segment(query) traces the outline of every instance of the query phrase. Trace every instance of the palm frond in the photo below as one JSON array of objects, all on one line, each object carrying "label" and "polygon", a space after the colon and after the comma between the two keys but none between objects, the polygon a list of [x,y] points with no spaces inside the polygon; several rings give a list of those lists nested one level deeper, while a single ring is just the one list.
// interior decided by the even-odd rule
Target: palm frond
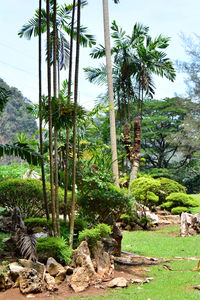
[{"label": "palm frond", "polygon": [[86,78],[92,83],[99,84],[97,85],[102,85],[106,83],[107,81],[106,76],[107,74],[106,67],[103,63],[100,67],[101,68],[91,68],[93,67],[84,68],[84,72],[86,73]]},{"label": "palm frond", "polygon": [[36,239],[34,234],[28,234],[26,230],[24,229],[18,228],[16,232],[16,238],[17,240],[16,245],[22,257],[28,260],[36,261],[37,260],[36,245]]}]

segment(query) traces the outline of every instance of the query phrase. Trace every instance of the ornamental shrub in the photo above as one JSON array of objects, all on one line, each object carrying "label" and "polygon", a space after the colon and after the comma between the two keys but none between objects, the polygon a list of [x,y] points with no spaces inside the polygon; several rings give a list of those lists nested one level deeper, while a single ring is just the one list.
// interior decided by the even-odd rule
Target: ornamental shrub
[{"label": "ornamental shrub", "polygon": [[159,180],[149,177],[141,177],[136,179],[131,183],[130,188],[131,193],[134,195],[137,202],[142,204],[151,208],[156,205],[159,199],[158,195],[161,187],[161,184]]},{"label": "ornamental shrub", "polygon": [[37,241],[37,251],[38,255],[44,255],[48,254],[48,257],[52,257],[61,263],[65,263],[66,264],[70,262],[71,261],[71,257],[72,251],[70,247],[67,244],[64,238],[56,237],[48,237],[44,238],[38,238]]},{"label": "ornamental shrub", "polygon": [[160,181],[161,187],[159,194],[159,203],[162,203],[166,201],[166,197],[170,195],[172,193],[186,193],[185,187],[180,184],[177,182],[171,179],[163,177],[159,177],[161,178],[156,179]]},{"label": "ornamental shrub", "polygon": [[97,241],[99,241],[103,239],[101,238],[108,237],[111,233],[111,228],[109,225],[101,223],[97,225],[91,229],[86,229],[80,232],[79,235],[79,240],[80,242],[85,241],[87,241],[89,248],[91,248],[96,245]]},{"label": "ornamental shrub", "polygon": [[171,211],[173,214],[178,213],[180,213],[186,211],[190,211],[190,207],[198,207],[199,205],[199,201],[195,199],[191,196],[184,193],[172,193],[167,197],[166,198],[166,202],[161,205],[161,207]]},{"label": "ornamental shrub", "polygon": [[[43,198],[43,194],[42,181],[34,179],[10,179],[8,180],[4,180],[0,182],[0,206],[5,207],[10,210],[17,206],[25,217],[42,217],[45,213],[44,203]],[[59,187],[59,202],[64,198],[64,191]],[[47,193],[47,197],[50,201],[50,185],[47,181],[46,185]]]},{"label": "ornamental shrub", "polygon": [[190,210],[186,207],[179,207],[181,206],[172,208],[171,213],[174,214],[181,214],[183,212],[187,212]]}]

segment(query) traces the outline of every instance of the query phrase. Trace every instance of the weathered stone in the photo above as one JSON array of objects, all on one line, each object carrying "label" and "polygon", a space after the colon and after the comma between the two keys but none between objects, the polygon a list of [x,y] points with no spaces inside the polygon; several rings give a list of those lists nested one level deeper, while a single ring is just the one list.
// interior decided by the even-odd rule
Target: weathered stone
[{"label": "weathered stone", "polygon": [[66,275],[72,275],[74,270],[72,267],[68,266],[65,267],[66,273]]},{"label": "weathered stone", "polygon": [[128,225],[124,228],[126,229],[124,230],[131,231],[131,229],[132,229],[130,225]]},{"label": "weathered stone", "polygon": [[59,273],[65,273],[66,275],[66,272],[65,268],[54,259],[55,258],[50,257],[49,259],[48,257],[46,268],[47,266],[47,270],[51,276],[55,276]]},{"label": "weathered stone", "polygon": [[109,255],[106,251],[105,253],[103,245],[101,242],[97,242],[97,244],[93,249],[93,253],[96,263],[97,274],[99,274],[102,279],[107,278],[113,275],[114,271],[114,264],[111,263],[111,260]]},{"label": "weathered stone", "polygon": [[61,271],[56,275],[55,280],[56,284],[60,285],[58,284],[60,284],[65,280],[66,276],[66,269],[65,271]]},{"label": "weathered stone", "polygon": [[116,252],[112,254],[114,255],[117,256],[119,256],[121,255],[121,245],[122,235],[121,231],[117,225],[115,223],[112,228],[112,232],[111,237],[115,239],[117,243]]},{"label": "weathered stone", "polygon": [[52,292],[57,290],[58,289],[56,285],[55,278],[48,273],[45,273],[45,278],[44,278],[46,282],[46,286],[47,290]]},{"label": "weathered stone", "polygon": [[0,274],[0,291],[5,289],[5,275],[1,273]]},{"label": "weathered stone", "polygon": [[34,269],[25,268],[20,272],[19,279],[19,285],[20,291],[24,294],[31,293],[35,293],[42,292],[43,286],[42,282],[42,278],[40,274]]},{"label": "weathered stone", "polygon": [[43,279],[44,276],[44,272],[45,274],[46,269],[45,265],[39,262],[34,262],[30,260],[23,259],[19,259],[19,263],[24,267],[34,269],[40,274]]},{"label": "weathered stone", "polygon": [[198,213],[194,215],[187,213],[182,213],[181,216],[181,235],[182,237],[189,236],[193,235],[198,234],[200,233],[200,213]]},{"label": "weathered stone", "polygon": [[10,279],[14,282],[16,282],[18,277],[19,277],[20,270],[21,272],[24,268],[17,263],[18,262],[14,262],[10,264],[9,265],[9,270],[10,270],[8,275]]},{"label": "weathered stone", "polygon": [[23,179],[30,178],[40,180],[42,179],[40,175],[36,172],[32,170],[28,169],[23,176]]},{"label": "weathered stone", "polygon": [[112,288],[117,287],[127,287],[128,285],[128,281],[123,277],[118,277],[116,278],[115,278],[108,283],[107,286],[108,287]]},{"label": "weathered stone", "polygon": [[96,281],[100,280],[100,276],[96,273],[90,256],[90,251],[88,247],[88,245],[86,241],[83,241],[79,246],[77,249],[72,252],[72,261],[71,265],[76,268],[78,267],[82,267],[84,268],[87,275],[91,281]]},{"label": "weathered stone", "polygon": [[117,250],[117,241],[113,238],[109,237],[107,238],[103,238],[102,240],[104,247],[105,251],[109,253],[111,255],[115,255],[115,254]]},{"label": "weathered stone", "polygon": [[86,290],[90,283],[90,279],[88,275],[87,270],[83,267],[79,267],[75,269],[71,278],[70,285],[75,292],[81,292],[85,290]]}]

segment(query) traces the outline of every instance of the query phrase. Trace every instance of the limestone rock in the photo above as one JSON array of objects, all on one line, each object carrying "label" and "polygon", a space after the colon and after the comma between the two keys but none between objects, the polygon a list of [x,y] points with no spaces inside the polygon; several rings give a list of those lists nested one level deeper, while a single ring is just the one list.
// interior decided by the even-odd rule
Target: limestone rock
[{"label": "limestone rock", "polygon": [[65,267],[66,273],[66,275],[72,275],[74,270],[72,267],[68,266]]},{"label": "limestone rock", "polygon": [[100,278],[98,274],[95,271],[90,255],[90,251],[88,247],[88,245],[86,241],[83,241],[79,246],[77,249],[72,252],[72,261],[71,265],[76,268],[79,267],[83,267],[85,270],[87,274],[87,275],[91,281],[96,281],[100,280]]},{"label": "limestone rock", "polygon": [[62,274],[62,273],[66,274],[66,271],[64,267],[60,264],[52,257],[50,257],[49,259],[48,257],[47,264],[47,270],[51,276],[56,276],[58,274]]},{"label": "limestone rock", "polygon": [[66,269],[65,271],[61,271],[56,275],[55,280],[56,284],[60,285],[58,284],[60,284],[65,280],[66,276]]},{"label": "limestone rock", "polygon": [[20,272],[19,279],[19,285],[20,291],[24,294],[31,293],[35,293],[42,292],[43,285],[42,282],[42,278],[40,274],[34,269],[25,268]]},{"label": "limestone rock", "polygon": [[102,243],[100,242],[98,242],[96,246],[93,248],[93,252],[96,263],[97,274],[100,275],[101,278],[107,278],[113,275],[114,271],[114,265],[113,261],[111,261],[110,256],[106,251],[105,253],[104,248]]},{"label": "limestone rock", "polygon": [[200,233],[200,213],[198,213],[194,215],[187,213],[182,213],[181,216],[181,235],[182,237],[189,236],[193,235],[198,234]]},{"label": "limestone rock", "polygon": [[40,180],[42,179],[40,175],[36,172],[32,170],[30,170],[28,169],[23,176],[23,179],[30,178]]},{"label": "limestone rock", "polygon": [[108,287],[112,288],[117,287],[126,287],[128,286],[128,282],[125,278],[121,277],[116,277],[118,278],[115,278],[108,283],[107,286]]},{"label": "limestone rock", "polygon": [[117,246],[115,250],[116,250],[114,254],[112,255],[116,256],[120,256],[121,254],[121,247],[122,235],[121,231],[117,225],[115,223],[112,228],[112,232],[111,237],[115,239],[117,243]]},{"label": "limestone rock", "polygon": [[20,264],[24,267],[34,269],[40,274],[43,279],[44,274],[46,270],[46,269],[45,265],[39,262],[34,262],[30,260],[23,259],[19,259]]},{"label": "limestone rock", "polygon": [[90,279],[88,275],[87,270],[83,267],[79,267],[75,269],[71,278],[70,285],[75,292],[81,292],[85,290],[86,290],[90,283]]},{"label": "limestone rock", "polygon": [[5,289],[5,275],[1,273],[0,274],[0,291]]},{"label": "limestone rock", "polygon": [[19,277],[20,272],[24,269],[24,268],[17,263],[18,262],[14,262],[10,264],[9,265],[9,278],[14,282],[16,282],[18,277]]},{"label": "limestone rock", "polygon": [[45,273],[45,278],[44,278],[46,282],[46,286],[47,290],[52,292],[57,290],[58,289],[56,285],[55,278],[48,273]]},{"label": "limestone rock", "polygon": [[117,250],[117,243],[115,239],[110,237],[106,238],[103,238],[102,240],[104,247],[105,251],[109,253],[111,255],[115,255],[115,254]]}]

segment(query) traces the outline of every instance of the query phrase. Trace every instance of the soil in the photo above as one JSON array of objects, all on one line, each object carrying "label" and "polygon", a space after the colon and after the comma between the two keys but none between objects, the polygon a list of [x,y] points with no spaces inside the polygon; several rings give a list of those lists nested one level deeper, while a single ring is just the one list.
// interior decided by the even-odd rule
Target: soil
[{"label": "soil", "polygon": [[[69,297],[74,297],[78,295],[83,296],[96,296],[107,293],[111,290],[108,288],[106,288],[106,282],[101,283],[100,287],[99,288],[92,286],[91,286],[85,291],[80,293],[76,293],[68,286],[67,281],[66,281],[59,285],[58,291],[51,293],[46,291],[42,293],[38,294],[28,294],[31,296],[22,295],[19,289],[20,288],[8,289],[8,290],[4,292],[0,292],[0,300],[24,300],[30,297],[30,299],[47,300],[47,299],[52,300],[56,299],[62,300],[60,299],[65,300]],[[144,279],[149,276],[148,275],[147,271],[149,271],[148,268],[145,268],[142,266],[131,267],[127,266],[119,266],[117,265],[114,273],[114,277],[123,277],[127,279],[127,280],[134,279]]]}]

